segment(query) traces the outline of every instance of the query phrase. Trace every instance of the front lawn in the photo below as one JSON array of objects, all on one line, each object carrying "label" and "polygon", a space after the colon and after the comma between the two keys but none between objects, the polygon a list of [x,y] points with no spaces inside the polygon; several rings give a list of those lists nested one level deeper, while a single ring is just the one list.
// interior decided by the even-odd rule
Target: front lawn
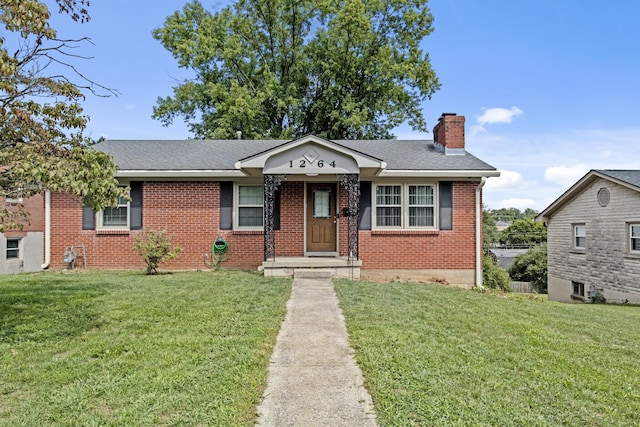
[{"label": "front lawn", "polygon": [[640,426],[640,307],[601,305],[571,305],[472,292],[435,285],[354,282],[338,281],[336,287],[358,362],[364,373],[366,385],[372,395],[380,426],[420,425],[425,426],[455,425],[476,426]]},{"label": "front lawn", "polygon": [[0,425],[254,425],[255,410],[266,384],[267,366],[286,308],[286,302],[290,294],[290,280],[267,279],[257,274],[237,272],[202,272],[167,274],[148,276],[135,272],[119,273],[75,272],[71,274],[49,273],[0,277]]}]

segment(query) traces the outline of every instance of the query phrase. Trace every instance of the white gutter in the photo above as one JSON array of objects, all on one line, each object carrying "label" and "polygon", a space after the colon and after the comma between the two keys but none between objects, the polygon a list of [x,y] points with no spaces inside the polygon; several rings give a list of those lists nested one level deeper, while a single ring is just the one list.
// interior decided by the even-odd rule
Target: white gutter
[{"label": "white gutter", "polygon": [[480,182],[476,189],[475,195],[476,197],[476,286],[483,289],[482,253],[482,206],[481,199],[482,189],[486,182],[486,177],[482,177]]},{"label": "white gutter", "polygon": [[496,177],[500,176],[500,171],[484,170],[384,170],[377,176],[384,177],[417,177],[440,178],[466,178],[473,179],[477,178]]},{"label": "white gutter", "polygon": [[51,207],[50,192],[47,190],[45,193],[45,231],[44,240],[45,258],[44,262],[41,266],[42,269],[46,269],[49,267],[51,258]]}]

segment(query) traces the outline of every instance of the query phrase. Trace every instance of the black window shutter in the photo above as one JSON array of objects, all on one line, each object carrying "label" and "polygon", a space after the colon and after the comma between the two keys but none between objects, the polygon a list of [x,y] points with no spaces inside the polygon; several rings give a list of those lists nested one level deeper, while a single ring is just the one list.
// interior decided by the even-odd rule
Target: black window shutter
[{"label": "black window shutter", "polygon": [[274,230],[280,230],[280,224],[281,196],[281,189],[279,188],[275,191],[274,222]]},{"label": "black window shutter", "polygon": [[82,213],[82,230],[95,230],[95,213],[91,207],[87,206],[83,206]]},{"label": "black window shutter", "polygon": [[130,182],[130,194],[131,200],[129,205],[130,207],[130,230],[141,230],[143,225],[142,220],[142,210],[143,212],[142,203],[142,199],[143,183],[134,181],[135,182]]},{"label": "black window shutter", "polygon": [[371,209],[372,202],[371,195],[371,187],[372,183],[369,181],[361,181],[360,184],[359,220],[359,229],[364,230],[372,230]]},{"label": "black window shutter", "polygon": [[439,214],[440,230],[452,230],[452,212],[453,202],[452,182],[439,182]]},{"label": "black window shutter", "polygon": [[233,216],[233,182],[220,182],[220,219],[219,230],[231,230],[233,226],[232,222]]}]

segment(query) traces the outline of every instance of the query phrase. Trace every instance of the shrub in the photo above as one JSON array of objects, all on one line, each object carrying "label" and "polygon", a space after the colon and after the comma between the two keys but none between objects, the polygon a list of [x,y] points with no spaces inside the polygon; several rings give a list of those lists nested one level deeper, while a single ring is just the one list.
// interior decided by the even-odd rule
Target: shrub
[{"label": "shrub", "polygon": [[510,279],[506,272],[497,265],[491,256],[483,256],[483,282],[484,286],[493,289],[499,289],[505,291],[511,291]]},{"label": "shrub", "polygon": [[508,273],[513,280],[518,281],[530,282],[538,293],[547,293],[547,245],[540,245],[529,250],[525,253],[517,256],[509,269]]},{"label": "shrub", "polygon": [[598,292],[591,298],[591,302],[595,304],[604,304],[606,303],[606,299],[602,293]]},{"label": "shrub", "polygon": [[146,274],[157,274],[157,270],[159,263],[164,263],[178,256],[181,251],[180,247],[172,247],[171,243],[173,236],[167,234],[166,230],[158,231],[151,230],[137,235],[135,239],[134,246],[135,250],[140,254],[147,265]]}]

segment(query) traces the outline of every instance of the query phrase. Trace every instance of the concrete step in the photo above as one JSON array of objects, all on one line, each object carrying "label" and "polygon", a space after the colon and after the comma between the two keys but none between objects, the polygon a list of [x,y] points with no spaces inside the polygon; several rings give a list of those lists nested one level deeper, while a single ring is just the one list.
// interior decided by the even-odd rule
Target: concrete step
[{"label": "concrete step", "polygon": [[314,279],[329,279],[333,276],[332,271],[324,269],[306,268],[296,268],[293,273],[294,279],[303,278]]}]

